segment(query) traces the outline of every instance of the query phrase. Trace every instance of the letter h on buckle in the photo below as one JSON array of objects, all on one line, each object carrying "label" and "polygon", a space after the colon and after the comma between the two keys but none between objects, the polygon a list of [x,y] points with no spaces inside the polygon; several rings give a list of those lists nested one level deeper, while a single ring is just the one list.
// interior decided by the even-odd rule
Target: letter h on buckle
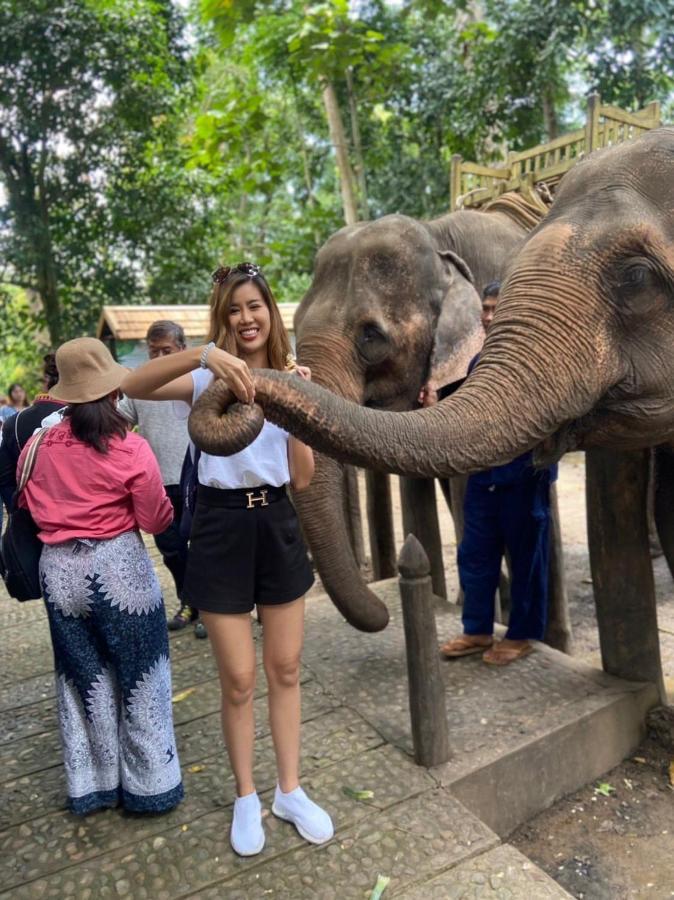
[{"label": "letter h on buckle", "polygon": [[259,496],[255,496],[253,491],[246,492],[246,494],[248,501],[246,508],[249,509],[253,509],[255,503],[260,503],[262,507],[268,506],[267,495],[268,491],[265,489],[261,489]]}]

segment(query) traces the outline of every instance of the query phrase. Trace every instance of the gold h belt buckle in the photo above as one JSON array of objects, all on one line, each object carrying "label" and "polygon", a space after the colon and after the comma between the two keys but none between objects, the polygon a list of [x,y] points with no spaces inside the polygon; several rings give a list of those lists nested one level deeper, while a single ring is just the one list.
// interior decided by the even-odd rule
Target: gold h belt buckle
[{"label": "gold h belt buckle", "polygon": [[267,500],[267,495],[268,491],[266,489],[262,489],[257,497],[253,491],[245,492],[248,500],[246,508],[249,509],[253,509],[255,503],[260,503],[262,507],[267,507],[269,504]]}]

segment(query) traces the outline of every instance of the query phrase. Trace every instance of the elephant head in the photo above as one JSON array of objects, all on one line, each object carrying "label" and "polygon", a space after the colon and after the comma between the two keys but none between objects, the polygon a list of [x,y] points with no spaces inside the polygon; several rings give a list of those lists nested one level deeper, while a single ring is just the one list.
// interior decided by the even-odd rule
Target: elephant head
[{"label": "elephant head", "polygon": [[652,130],[637,140],[592,154],[565,176],[549,216],[529,235],[505,282],[500,303],[479,361],[468,381],[451,397],[431,409],[400,413],[362,408],[315,386],[273,372],[256,374],[256,408],[234,407],[235,416],[219,416],[231,398],[221,384],[193,412],[191,430],[196,443],[216,452],[232,452],[250,442],[261,425],[263,415],[294,433],[321,452],[357,465],[417,476],[443,476],[479,470],[508,461],[532,447],[541,461],[557,458],[568,448],[598,445],[634,448],[672,440],[674,425],[674,128]]},{"label": "elephant head", "polygon": [[[483,336],[479,320],[480,305],[467,264],[448,244],[440,245],[429,232],[427,225],[397,214],[374,222],[344,228],[331,237],[317,254],[313,281],[295,317],[298,361],[311,367],[313,381],[348,399],[372,408],[402,411],[415,408],[420,388],[428,381],[445,383],[464,377],[471,357],[481,348]],[[325,456],[317,455],[315,476],[310,487],[294,497],[312,553],[326,590],[347,619],[356,626],[372,631],[385,626],[389,613],[364,582],[351,549],[344,512],[342,465]]]}]

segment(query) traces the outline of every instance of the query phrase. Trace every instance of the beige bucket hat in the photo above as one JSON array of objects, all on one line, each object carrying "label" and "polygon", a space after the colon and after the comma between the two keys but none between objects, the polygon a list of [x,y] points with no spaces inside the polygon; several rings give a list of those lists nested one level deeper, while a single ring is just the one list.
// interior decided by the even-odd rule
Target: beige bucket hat
[{"label": "beige bucket hat", "polygon": [[67,403],[83,403],[95,401],[117,389],[127,373],[127,369],[115,362],[107,347],[99,339],[86,337],[70,340],[61,345],[56,352],[56,364],[60,378],[50,391],[51,396]]}]

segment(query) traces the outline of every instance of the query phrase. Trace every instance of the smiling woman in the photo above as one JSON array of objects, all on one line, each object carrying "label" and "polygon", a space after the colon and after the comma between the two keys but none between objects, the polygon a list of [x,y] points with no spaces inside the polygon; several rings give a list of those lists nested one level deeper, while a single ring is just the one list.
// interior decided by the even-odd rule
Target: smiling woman
[{"label": "smiling woman", "polygon": [[[250,446],[225,458],[202,451],[197,463],[198,487],[183,594],[187,603],[200,611],[218,664],[222,694],[222,717],[224,734],[237,789],[230,840],[235,852],[245,856],[260,853],[265,841],[260,805],[253,778],[255,656],[250,613],[257,604],[264,627],[263,661],[269,688],[270,721],[278,765],[278,785],[272,809],[275,815],[294,824],[305,839],[316,844],[330,839],[334,830],[329,815],[307,797],[299,786],[300,708],[299,664],[303,637],[304,595],[314,581],[294,508],[287,495],[286,484],[300,491],[311,481],[314,467],[312,450],[270,422],[261,422],[260,433]],[[218,379],[218,388],[230,389],[240,401],[249,405],[254,396],[250,367],[287,371],[291,366],[290,342],[272,292],[258,265],[242,263],[232,267],[220,267],[213,275],[208,344],[155,360],[127,375],[122,388],[133,398],[183,400],[191,407]],[[310,371],[297,369],[297,375],[309,379]]]}]

